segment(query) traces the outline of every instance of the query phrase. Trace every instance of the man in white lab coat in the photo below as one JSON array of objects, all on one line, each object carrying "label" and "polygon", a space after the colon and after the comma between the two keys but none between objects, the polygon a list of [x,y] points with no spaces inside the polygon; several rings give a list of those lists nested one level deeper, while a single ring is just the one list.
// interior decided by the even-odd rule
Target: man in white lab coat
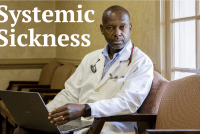
[{"label": "man in white lab coat", "polygon": [[[130,24],[130,16],[127,10],[119,6],[112,6],[105,11],[102,18],[103,25],[100,25],[101,31],[108,43],[104,49],[97,50],[85,56],[75,72],[65,83],[65,87],[47,106],[50,110],[54,110],[50,114],[49,119],[59,118],[55,120],[51,120],[51,122],[60,125],[80,117],[102,117],[116,115],[128,114],[136,112],[146,97],[150,89],[153,78],[153,64],[149,57],[147,56],[131,43],[130,36],[132,28],[132,24]],[[135,131],[136,123],[118,123],[115,122],[111,123],[106,123],[102,132],[109,133],[113,132],[120,133],[132,132]],[[55,111],[54,108],[58,108]]]},{"label": "man in white lab coat", "polygon": [[[119,6],[113,6],[104,11],[102,19],[103,24],[100,26],[101,32],[104,36],[108,44],[104,48],[90,53],[85,56],[73,75],[65,82],[65,88],[46,106],[50,111],[49,116],[50,122],[59,125],[63,124],[75,119],[80,118],[88,120],[95,117],[101,117],[126,114],[135,113],[144,101],[149,92],[153,78],[153,64],[149,57],[131,43],[130,36],[132,28],[132,24],[130,24],[130,16],[127,10]],[[136,123],[124,122],[109,122],[104,125],[102,133],[133,133],[137,127]]]}]

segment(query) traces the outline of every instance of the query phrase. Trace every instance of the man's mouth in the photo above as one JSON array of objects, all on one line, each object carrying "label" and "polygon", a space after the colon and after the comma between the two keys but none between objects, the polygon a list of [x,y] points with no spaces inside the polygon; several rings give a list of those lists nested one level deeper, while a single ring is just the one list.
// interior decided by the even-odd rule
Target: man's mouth
[{"label": "man's mouth", "polygon": [[111,43],[118,44],[122,44],[124,42],[121,40],[115,40]]}]

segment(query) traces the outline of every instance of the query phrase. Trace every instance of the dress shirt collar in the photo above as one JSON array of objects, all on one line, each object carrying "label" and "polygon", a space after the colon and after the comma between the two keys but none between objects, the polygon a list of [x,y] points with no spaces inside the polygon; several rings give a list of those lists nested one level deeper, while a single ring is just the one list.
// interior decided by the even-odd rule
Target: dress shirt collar
[{"label": "dress shirt collar", "polygon": [[[129,56],[128,59],[130,57],[131,50],[129,50],[130,48],[130,43],[132,47],[132,45],[131,40],[129,40],[123,49],[117,53],[116,52],[113,56],[113,59],[116,58],[118,59],[120,56],[121,61],[122,60],[126,59],[125,60],[128,58],[125,57]],[[109,50],[108,46],[109,48],[108,43],[104,48],[102,52],[102,53],[105,57],[106,58],[109,60],[110,60],[108,53],[108,48]],[[126,53],[126,52],[129,53],[127,55]],[[122,54],[124,55],[121,54],[124,53],[126,54]],[[125,51],[126,51],[125,53],[124,50]]]}]

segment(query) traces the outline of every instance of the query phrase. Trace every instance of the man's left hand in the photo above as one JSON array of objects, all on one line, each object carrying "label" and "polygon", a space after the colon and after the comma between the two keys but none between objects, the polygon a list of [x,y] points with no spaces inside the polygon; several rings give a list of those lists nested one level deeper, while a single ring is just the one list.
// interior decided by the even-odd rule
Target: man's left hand
[{"label": "man's left hand", "polygon": [[[85,110],[86,106],[83,104],[65,104],[65,105],[58,108],[54,110],[49,113],[48,119],[51,119],[50,123],[54,123],[56,125],[61,125],[66,123],[72,120],[74,120],[80,117],[85,115]],[[54,119],[55,118],[57,119]]]}]

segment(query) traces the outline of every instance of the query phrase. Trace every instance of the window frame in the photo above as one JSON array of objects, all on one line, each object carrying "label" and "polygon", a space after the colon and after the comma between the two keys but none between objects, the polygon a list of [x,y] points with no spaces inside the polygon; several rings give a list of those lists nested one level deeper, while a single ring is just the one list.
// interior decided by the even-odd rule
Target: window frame
[{"label": "window frame", "polygon": [[[199,0],[195,0],[195,16],[189,17],[180,18],[176,19],[173,19],[173,1],[175,0],[161,0],[161,4],[162,2],[165,6],[165,9],[161,9],[161,10],[165,11],[165,38],[166,38],[165,42],[166,46],[165,45],[166,51],[166,59],[165,57],[166,65],[166,76],[168,80],[174,80],[175,75],[175,71],[181,72],[196,73],[200,73],[200,30],[198,30],[200,27],[200,12],[199,14],[200,9],[199,5],[200,1]],[[175,22],[187,20],[190,20],[193,19],[195,20],[196,30],[196,69],[185,68],[181,68],[175,67],[175,51],[173,36],[173,23]]]}]

